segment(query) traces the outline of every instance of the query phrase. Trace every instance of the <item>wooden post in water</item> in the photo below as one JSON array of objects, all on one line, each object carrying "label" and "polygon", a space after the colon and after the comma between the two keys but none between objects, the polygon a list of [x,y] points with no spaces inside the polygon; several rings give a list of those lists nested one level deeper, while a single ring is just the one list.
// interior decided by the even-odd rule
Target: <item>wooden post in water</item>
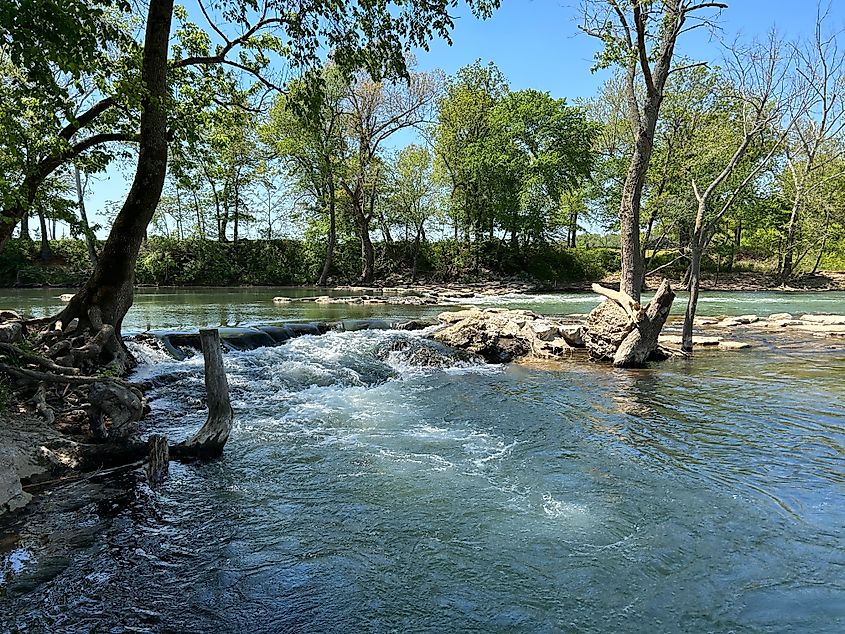
[{"label": "wooden post in water", "polygon": [[167,478],[169,470],[169,450],[168,441],[166,437],[162,435],[152,435],[148,441],[148,459],[146,467],[146,473],[150,485],[154,487],[161,483]]},{"label": "wooden post in water", "polygon": [[233,419],[233,411],[230,403],[228,385],[224,368],[219,333],[218,329],[204,329],[199,332],[205,367],[205,383],[207,394],[207,402],[209,411],[206,423],[192,438],[171,448],[171,453],[177,457],[214,457],[220,455],[230,433]]}]

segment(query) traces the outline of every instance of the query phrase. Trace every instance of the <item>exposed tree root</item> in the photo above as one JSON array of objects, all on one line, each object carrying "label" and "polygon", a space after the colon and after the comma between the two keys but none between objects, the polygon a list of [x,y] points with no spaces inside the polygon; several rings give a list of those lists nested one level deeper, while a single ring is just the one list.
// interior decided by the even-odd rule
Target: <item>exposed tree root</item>
[{"label": "exposed tree root", "polygon": [[153,485],[166,477],[168,459],[189,460],[219,456],[228,437],[233,418],[217,329],[200,331],[205,360],[209,410],[208,420],[196,434],[181,443],[170,445],[165,437],[154,436],[148,443],[140,441],[138,424],[148,409],[141,385],[120,378],[134,362],[122,342],[118,341],[113,327],[100,321],[98,311],[92,309],[84,320],[75,317],[65,326],[60,319],[38,320],[39,331],[32,332],[35,321],[25,322],[11,312],[5,321],[0,317],[0,326],[12,321],[22,326],[4,329],[16,340],[0,343],[0,375],[6,376],[19,403],[32,408],[45,422],[70,435],[60,442],[40,448],[40,457],[57,474],[113,468],[143,460],[149,456],[148,477]]}]

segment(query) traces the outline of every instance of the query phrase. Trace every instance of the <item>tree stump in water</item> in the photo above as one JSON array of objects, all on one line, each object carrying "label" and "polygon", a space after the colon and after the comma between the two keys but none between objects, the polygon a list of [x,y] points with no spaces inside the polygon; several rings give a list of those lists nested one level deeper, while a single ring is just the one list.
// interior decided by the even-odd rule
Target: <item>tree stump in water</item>
[{"label": "tree stump in water", "polygon": [[155,486],[164,481],[167,477],[169,469],[169,450],[168,441],[166,437],[162,435],[152,435],[148,441],[148,459],[146,469],[147,478],[151,486]]},{"label": "tree stump in water", "polygon": [[592,290],[608,299],[591,312],[586,321],[584,339],[587,349],[594,358],[612,361],[615,367],[640,367],[658,350],[658,338],[668,316],[675,295],[668,281],[664,279],[654,297],[644,309],[627,294],[607,289],[595,284]]},{"label": "tree stump in water", "polygon": [[217,329],[199,330],[205,365],[205,382],[209,412],[207,421],[193,437],[171,448],[171,453],[176,457],[214,457],[220,455],[231,431],[233,415],[229,397],[228,384],[224,368],[219,333]]}]

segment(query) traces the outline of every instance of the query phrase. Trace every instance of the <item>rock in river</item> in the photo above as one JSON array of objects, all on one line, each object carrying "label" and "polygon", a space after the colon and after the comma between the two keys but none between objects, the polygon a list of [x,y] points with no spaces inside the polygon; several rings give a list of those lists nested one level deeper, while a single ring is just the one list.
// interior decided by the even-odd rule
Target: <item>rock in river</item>
[{"label": "rock in river", "polygon": [[573,343],[581,340],[581,326],[564,325],[526,310],[509,310],[498,308],[492,308],[483,311],[476,309],[442,313],[438,318],[446,326],[433,334],[433,338],[452,347],[479,355],[490,363],[505,363],[520,357],[531,356],[541,358],[555,358],[564,356],[572,349]]}]

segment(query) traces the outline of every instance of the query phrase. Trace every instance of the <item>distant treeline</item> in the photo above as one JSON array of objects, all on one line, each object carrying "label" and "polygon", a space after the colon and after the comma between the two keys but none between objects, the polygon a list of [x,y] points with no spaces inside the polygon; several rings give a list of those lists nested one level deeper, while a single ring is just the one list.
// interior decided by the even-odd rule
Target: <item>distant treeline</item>
[{"label": "distant treeline", "polygon": [[[240,240],[236,243],[208,240],[152,237],[143,245],[136,269],[136,283],[146,285],[222,286],[245,285],[291,285],[314,284],[320,275],[326,246],[318,241],[286,239],[274,240]],[[444,240],[422,243],[417,260],[417,280],[443,282],[512,277],[554,284],[599,279],[619,268],[619,251],[612,248],[568,248],[562,245],[543,243],[515,252],[500,240],[481,241],[467,246],[463,241]],[[92,268],[84,240],[64,239],[50,242],[51,258],[43,259],[37,242],[13,239],[0,252],[0,284],[7,286],[74,286],[83,283]],[[414,241],[397,240],[389,244],[383,241],[374,243],[377,281],[410,281],[413,265]],[[360,276],[361,244],[352,239],[338,243],[330,284],[354,283]]]}]

